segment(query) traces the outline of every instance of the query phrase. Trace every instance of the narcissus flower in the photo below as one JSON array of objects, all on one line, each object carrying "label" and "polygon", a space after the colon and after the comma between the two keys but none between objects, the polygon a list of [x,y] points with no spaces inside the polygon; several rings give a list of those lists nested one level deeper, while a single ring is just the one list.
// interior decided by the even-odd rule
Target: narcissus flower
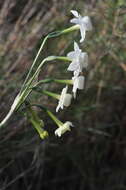
[{"label": "narcissus flower", "polygon": [[74,76],[78,76],[81,71],[82,73],[83,68],[87,68],[88,64],[88,56],[86,52],[82,52],[82,50],[81,50],[76,42],[74,42],[74,51],[71,52],[67,54],[67,57],[71,59],[72,61],[67,70],[69,71],[73,71],[74,72]]},{"label": "narcissus flower", "polygon": [[[58,105],[56,109],[56,112],[58,112],[59,108],[63,109],[64,106],[68,107],[71,103],[72,95],[68,93],[67,94],[68,87],[67,85],[64,89],[63,87],[61,94],[54,93],[49,91],[44,90],[40,91],[42,90],[38,90],[38,92],[45,94],[54,98],[58,100],[59,100]],[[59,80],[57,81],[62,81],[60,80]]]},{"label": "narcissus flower", "polygon": [[85,76],[84,78],[84,76],[80,76],[76,77],[76,76],[72,78],[73,82],[73,91],[72,89],[74,96],[75,99],[76,97],[76,93],[77,89],[81,89],[80,90],[84,89]]},{"label": "narcissus flower", "polygon": [[70,127],[74,127],[73,126],[72,122],[68,121],[67,121],[64,123],[59,120],[51,111],[47,110],[46,111],[47,113],[51,118],[58,126],[58,129],[55,130],[55,135],[61,137],[62,133],[63,134],[67,131],[71,131]]},{"label": "narcissus flower", "polygon": [[92,30],[92,26],[90,18],[87,16],[82,17],[77,11],[73,10],[71,10],[71,12],[76,18],[71,19],[71,21],[69,22],[76,24],[77,26],[78,24],[80,28],[81,38],[80,42],[83,42],[85,38],[85,34],[87,30],[88,31]]},{"label": "narcissus flower", "polygon": [[58,129],[55,130],[55,135],[59,137],[61,137],[62,133],[63,134],[67,131],[71,131],[70,126],[74,127],[72,126],[74,125],[70,122],[68,121],[64,123],[65,124],[60,125]]},{"label": "narcissus flower", "polygon": [[67,86],[64,88],[63,89],[61,93],[58,105],[56,109],[56,111],[57,113],[60,108],[63,109],[64,106],[68,107],[71,103],[72,95],[68,93],[67,94],[68,86]]}]

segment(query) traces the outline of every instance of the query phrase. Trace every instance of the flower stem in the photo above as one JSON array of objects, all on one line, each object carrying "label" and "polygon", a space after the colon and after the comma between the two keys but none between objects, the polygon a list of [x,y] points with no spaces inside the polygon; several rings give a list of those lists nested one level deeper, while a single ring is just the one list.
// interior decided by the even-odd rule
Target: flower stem
[{"label": "flower stem", "polygon": [[33,69],[33,67],[34,67],[41,52],[46,42],[49,38],[57,37],[63,34],[66,34],[74,31],[79,29],[79,25],[75,25],[75,26],[70,27],[64,30],[60,31],[53,32],[47,35],[44,39],[41,45],[35,58],[31,67],[25,80],[20,91],[21,93],[25,87],[25,85],[27,82]]},{"label": "flower stem", "polygon": [[52,97],[59,100],[60,99],[60,95],[56,93],[51,92],[46,90],[37,89],[35,86],[33,89],[32,87],[33,91],[35,88],[35,92],[36,91],[40,93],[43,93],[44,94]]},{"label": "flower stem", "polygon": [[37,54],[30,69],[28,74],[24,82],[20,92],[22,92],[25,86],[25,85],[27,82],[32,71],[33,67],[34,67],[39,56],[46,42],[49,37],[48,34],[44,39]]},{"label": "flower stem", "polygon": [[61,34],[64,34],[72,32],[79,29],[81,27],[79,25],[75,25],[66,29],[62,30]]},{"label": "flower stem", "polygon": [[72,85],[73,83],[73,81],[71,80],[65,80],[59,79],[55,79],[52,81],[59,83],[68,84]]},{"label": "flower stem", "polygon": [[51,118],[58,126],[59,127],[63,125],[63,124],[53,113],[48,110],[46,111],[47,113]]},{"label": "flower stem", "polygon": [[[33,70],[31,68],[30,71],[28,75],[28,77],[26,77],[26,79],[23,85],[23,87],[20,92],[19,94],[20,95],[15,98],[19,97],[17,98],[19,99],[15,99],[13,105],[12,104],[13,110],[12,107],[6,116],[0,124],[0,128],[4,126],[5,124],[9,119],[16,109],[19,108],[28,96],[32,90],[32,84],[34,80],[39,73],[41,69],[41,68],[44,64],[45,62],[50,61],[57,60],[68,61],[72,61],[69,58],[60,56],[50,56],[46,58],[40,63],[40,64],[35,72],[32,77],[28,80],[31,71]],[[27,82],[27,84],[26,86],[25,83],[26,85],[26,81]],[[40,53],[36,54],[39,55],[39,54]],[[34,59],[37,60],[37,59],[38,58]],[[35,60],[34,63],[35,65]],[[28,82],[27,81],[27,80],[29,81]],[[32,67],[33,69],[33,66]]]},{"label": "flower stem", "polygon": [[56,93],[54,93],[49,91],[43,90],[41,92],[44,94],[52,97],[59,100],[60,99],[60,95]]}]

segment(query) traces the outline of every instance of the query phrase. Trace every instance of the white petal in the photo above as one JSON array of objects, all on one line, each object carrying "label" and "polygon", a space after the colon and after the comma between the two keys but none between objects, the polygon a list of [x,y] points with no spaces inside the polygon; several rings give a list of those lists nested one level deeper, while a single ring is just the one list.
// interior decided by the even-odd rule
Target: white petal
[{"label": "white petal", "polygon": [[90,18],[91,17],[86,16],[82,18],[82,23],[84,24],[85,28],[87,31],[92,30],[92,24]]},{"label": "white petal", "polygon": [[84,41],[86,32],[85,29],[84,25],[82,23],[80,26],[81,39],[80,42],[81,43]]},{"label": "white petal", "polygon": [[68,58],[73,59],[75,58],[75,52],[73,50],[71,53],[70,51],[67,55]]},{"label": "white petal", "polygon": [[71,10],[71,12],[75,17],[79,17],[79,15],[77,11],[73,10]]},{"label": "white petal", "polygon": [[70,126],[74,127],[72,126],[74,125],[70,122],[68,121],[66,122],[61,126],[57,129],[55,131],[55,135],[61,137],[61,135],[65,133],[67,131],[71,131]]},{"label": "white petal", "polygon": [[76,97],[76,92],[77,91],[73,92],[73,96],[75,100]]},{"label": "white petal", "polygon": [[63,88],[63,92],[66,94],[68,89],[68,85],[67,84],[65,88]]},{"label": "white petal", "polygon": [[80,49],[77,43],[77,42],[74,41],[74,50],[76,51],[80,51]]},{"label": "white petal", "polygon": [[66,126],[70,131],[70,126],[73,127],[73,126],[72,122],[68,121],[67,120],[64,124],[64,126]]},{"label": "white petal", "polygon": [[70,20],[70,22],[75,24],[79,24],[78,19],[76,18],[74,18]]},{"label": "white petal", "polygon": [[85,77],[83,76],[79,76],[78,78],[78,82],[77,86],[78,84],[78,89],[83,90],[81,89],[85,89],[84,88]]},{"label": "white petal", "polygon": [[[77,76],[75,77],[79,76],[79,73],[82,72],[83,68],[87,68],[88,64],[88,54],[84,52],[81,51],[83,50],[81,50],[76,42],[74,42],[74,51],[71,52],[66,55],[72,60],[72,61],[68,67],[67,69],[68,71],[72,71],[74,72],[74,76]],[[85,30],[84,31],[85,33]]]},{"label": "white petal", "polygon": [[55,135],[61,137],[61,129],[59,128],[55,130]]},{"label": "white petal", "polygon": [[77,69],[78,65],[78,64],[75,60],[73,61],[72,62],[67,69],[69,71],[75,71]]},{"label": "white petal", "polygon": [[62,89],[61,95],[62,95],[66,94],[68,87],[67,85],[66,87]]},{"label": "white petal", "polygon": [[76,81],[75,77],[73,77],[73,83],[74,81],[73,85],[73,89],[72,89],[74,96],[75,99],[76,97],[77,85],[77,79]]},{"label": "white petal", "polygon": [[82,63],[82,68],[87,68],[88,66],[88,54],[86,53],[81,53],[80,59],[81,65]]},{"label": "white petal", "polygon": [[76,97],[76,93],[77,89],[84,89],[84,80],[85,80],[84,76],[78,76],[80,77],[76,76],[72,78],[73,82],[73,89],[72,89],[74,96],[75,99]]},{"label": "white petal", "polygon": [[62,89],[62,90],[58,104],[57,109],[56,107],[56,111],[57,113],[60,108],[63,109],[63,108],[65,104],[64,105],[65,99],[65,97],[67,93],[68,87],[67,85],[66,87]]},{"label": "white petal", "polygon": [[56,108],[56,112],[58,112],[60,107],[59,103],[58,106]]},{"label": "white petal", "polygon": [[56,108],[56,112],[58,112],[60,108],[63,109],[63,103],[62,99],[60,99]]},{"label": "white petal", "polygon": [[66,94],[64,100],[64,106],[68,107],[71,103],[72,95],[70,94]]},{"label": "white petal", "polygon": [[78,70],[74,71],[74,77],[75,77],[79,76],[80,70],[79,68]]}]

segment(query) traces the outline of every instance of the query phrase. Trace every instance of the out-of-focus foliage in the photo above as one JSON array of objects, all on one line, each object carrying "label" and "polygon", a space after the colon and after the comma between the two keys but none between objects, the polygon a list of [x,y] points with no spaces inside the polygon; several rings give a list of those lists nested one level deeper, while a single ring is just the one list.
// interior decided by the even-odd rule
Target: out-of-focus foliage
[{"label": "out-of-focus foliage", "polygon": [[[60,0],[35,0],[5,0],[0,2],[0,111],[0,118],[2,119],[8,111],[15,96],[19,90],[29,68],[42,41],[46,34],[53,31],[65,28],[71,25],[69,21],[71,18],[70,9],[76,9],[83,15],[90,15],[93,25],[93,31],[87,34],[85,43],[82,46],[83,50],[88,52],[90,61],[88,71],[86,74],[86,86],[85,90],[80,92],[70,108],[62,112],[58,115],[61,120],[69,120],[73,122],[75,126],[70,133],[65,134],[60,140],[54,136],[53,132],[56,127],[46,116],[43,112],[39,112],[39,116],[45,120],[46,128],[53,135],[44,141],[41,140],[36,132],[24,116],[22,110],[14,115],[6,128],[0,131],[0,190],[40,189],[59,189],[80,190],[89,189],[93,190],[98,189],[117,190],[126,188],[126,166],[125,162],[126,158],[126,144],[125,140],[126,136],[126,132],[125,128],[126,124],[126,63],[125,65],[126,55],[125,49],[126,43],[126,3],[122,0],[84,0]],[[49,40],[40,59],[48,55],[63,55],[72,50],[74,40],[79,38],[76,32],[74,34],[55,39]],[[40,78],[53,77],[62,78],[71,78],[72,75],[66,71],[67,63],[54,62],[47,65],[41,72]],[[46,105],[53,111],[56,106],[56,101],[45,96],[40,97],[35,93],[30,98],[35,102]],[[60,92],[63,86],[55,84],[44,84],[44,89],[49,89],[55,92]]]}]

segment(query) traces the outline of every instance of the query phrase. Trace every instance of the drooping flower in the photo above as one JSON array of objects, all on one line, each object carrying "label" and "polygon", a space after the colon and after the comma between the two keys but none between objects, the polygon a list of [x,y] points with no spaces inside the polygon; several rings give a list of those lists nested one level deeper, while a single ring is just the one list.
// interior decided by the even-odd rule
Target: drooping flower
[{"label": "drooping flower", "polygon": [[75,99],[76,97],[76,93],[77,89],[81,89],[80,90],[84,89],[84,87],[85,77],[83,76],[77,76],[76,78],[76,76],[72,78],[73,82],[73,91],[72,89],[74,96]]},{"label": "drooping flower", "polygon": [[58,126],[58,127],[55,131],[55,135],[61,137],[61,135],[65,133],[67,131],[71,131],[70,125],[72,128],[73,126],[72,122],[68,121],[67,121],[64,123],[59,120],[51,111],[47,110],[46,111],[47,113],[51,118]]},{"label": "drooping flower", "polygon": [[74,72],[74,76],[78,76],[81,71],[82,73],[83,68],[87,68],[88,64],[88,54],[86,52],[82,52],[82,50],[81,50],[76,42],[74,42],[74,51],[71,52],[67,54],[67,57],[71,59],[72,61],[67,70],[69,71],[73,71]]},{"label": "drooping flower", "polygon": [[71,21],[69,22],[76,24],[77,26],[78,24],[80,28],[81,38],[80,42],[83,42],[85,38],[85,34],[87,30],[88,31],[92,30],[92,26],[90,18],[87,16],[82,17],[77,11],[73,10],[71,10],[71,12],[76,18],[71,19]]},{"label": "drooping flower", "polygon": [[73,125],[71,122],[67,121],[65,123],[60,126],[58,126],[60,127],[55,130],[55,135],[59,137],[61,137],[61,135],[65,133],[67,131],[71,131],[71,130],[70,126],[74,126]]},{"label": "drooping flower", "polygon": [[56,107],[56,111],[57,113],[60,108],[63,109],[64,106],[68,107],[71,103],[72,95],[68,93],[67,94],[68,86],[64,87],[66,88],[63,88],[61,93],[57,108]]}]

